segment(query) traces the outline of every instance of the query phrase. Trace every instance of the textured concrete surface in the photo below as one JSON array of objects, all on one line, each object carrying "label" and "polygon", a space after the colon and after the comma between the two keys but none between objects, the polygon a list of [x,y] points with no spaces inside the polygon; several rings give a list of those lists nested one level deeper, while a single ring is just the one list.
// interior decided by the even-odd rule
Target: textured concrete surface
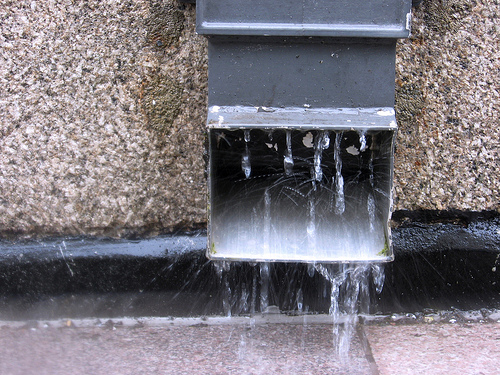
[{"label": "textured concrete surface", "polygon": [[498,353],[500,349],[500,323],[384,325],[361,327],[361,334],[352,339],[348,360],[339,360],[333,347],[332,326],[327,324],[267,324],[259,325],[237,324],[180,324],[143,319],[135,322],[109,321],[82,325],[81,321],[41,322],[29,322],[16,325],[0,322],[0,372],[5,375],[58,374],[245,374],[418,374],[439,375],[444,374],[485,375],[498,373]]},{"label": "textured concrete surface", "polygon": [[423,325],[366,327],[365,331],[370,344],[373,356],[377,364],[380,374],[427,374],[431,375],[444,374],[456,375],[467,374],[498,374],[499,370],[497,361],[500,350],[500,323],[484,324],[475,323],[473,324],[427,324]]},{"label": "textured concrete surface", "polygon": [[395,173],[396,209],[447,209],[451,208],[466,210],[500,209],[500,152],[498,123],[500,116],[500,71],[498,67],[500,46],[498,17],[500,6],[497,1],[483,0],[474,1],[462,0],[425,1],[415,14],[412,38],[399,43],[397,59],[397,105],[400,129],[395,162]]},{"label": "textured concrete surface", "polygon": [[134,327],[125,327],[108,322],[98,327],[75,328],[71,327],[59,328],[28,325],[24,328],[0,328],[0,372],[5,375],[52,374],[246,374],[371,374],[369,364],[358,341],[352,343],[350,352],[351,360],[347,363],[340,362],[333,351],[332,325],[295,325],[281,324],[256,326],[242,325],[212,325],[200,324],[183,327],[164,325],[157,328],[139,324]]},{"label": "textured concrete surface", "polygon": [[204,121],[206,82],[206,56],[204,40],[194,33],[195,11],[193,4],[178,8],[177,2],[143,1],[0,1],[0,233],[73,233],[123,235],[134,233],[153,233],[205,221],[204,138]]},{"label": "textured concrete surface", "polygon": [[[122,236],[155,234],[181,227],[191,227],[205,222],[204,131],[207,75],[205,41],[194,33],[195,5],[180,4],[173,0],[107,1],[34,0],[16,1],[0,0],[0,235],[82,234]],[[397,105],[400,128],[396,157],[395,182],[395,209],[423,209],[500,210],[499,149],[499,43],[497,18],[500,6],[495,0],[437,0],[424,2],[414,13],[413,37],[398,44],[397,71]]]}]

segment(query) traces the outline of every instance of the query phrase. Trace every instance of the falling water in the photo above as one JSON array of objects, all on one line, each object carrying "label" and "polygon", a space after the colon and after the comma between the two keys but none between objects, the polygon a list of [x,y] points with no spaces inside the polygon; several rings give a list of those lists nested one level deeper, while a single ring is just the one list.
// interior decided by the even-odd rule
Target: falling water
[{"label": "falling water", "polygon": [[[374,196],[372,192],[370,192],[367,199],[367,206],[369,225],[370,231],[373,232],[375,231],[376,213],[376,204]],[[373,151],[370,156],[369,165],[369,179],[371,191],[375,191],[374,190],[375,181],[374,176],[373,155]]]},{"label": "falling water", "polygon": [[256,270],[257,266],[256,264],[253,264],[252,281],[252,295],[250,307],[250,312],[251,314],[255,314],[257,310],[257,298],[256,300],[257,292],[257,274]]},{"label": "falling water", "polygon": [[307,270],[308,276],[312,278],[314,276],[315,272],[315,264],[313,263],[308,263],[307,268]]},{"label": "falling water", "polygon": [[264,194],[264,210],[263,233],[263,248],[265,252],[269,252],[270,247],[271,231],[271,198],[270,189],[266,187]]},{"label": "falling water", "polygon": [[309,196],[309,223],[308,221],[306,232],[307,230],[307,238],[310,251],[314,252],[316,249],[316,209],[315,204],[314,195]]},{"label": "falling water", "polygon": [[[278,311],[288,311],[298,314],[308,314],[311,298],[328,299],[329,305],[328,312],[331,318],[332,326],[332,338],[336,356],[343,363],[347,363],[352,340],[353,340],[359,313],[369,313],[370,301],[370,290],[374,289],[377,293],[381,293],[385,279],[383,265],[366,263],[356,264],[309,264],[306,269],[303,265],[289,266],[287,273],[291,285],[276,284],[277,267],[273,263],[265,262],[246,266],[247,277],[242,277],[243,263],[219,262],[214,262],[215,271],[220,279],[223,312],[228,318],[234,315],[264,313],[270,312],[273,304],[285,304],[285,309],[281,306],[274,307]],[[322,277],[316,280],[317,296],[311,295],[311,288],[303,281],[315,277],[316,273]],[[305,280],[297,271],[300,267],[306,276]],[[281,285],[279,290],[275,290],[276,285]],[[370,288],[371,281],[375,288]],[[322,287],[321,279],[325,280]]]},{"label": "falling water", "polygon": [[335,214],[339,215],[343,214],[345,210],[344,187],[344,180],[342,174],[342,162],[340,154],[341,154],[341,142],[343,134],[341,132],[336,134],[334,150],[334,156],[336,172],[335,181]]},{"label": "falling water", "polygon": [[299,314],[303,313],[303,293],[301,288],[299,288],[296,295],[297,310]]},{"label": "falling water", "polygon": [[329,148],[330,142],[329,131],[320,131],[317,135],[314,144],[313,175],[313,191],[310,192],[308,199],[308,223],[306,227],[308,244],[310,251],[314,253],[317,249],[316,208],[316,182],[320,183],[323,179],[322,158],[323,151]]},{"label": "falling water", "polygon": [[249,143],[250,141],[250,130],[245,130],[244,133],[244,139],[246,143]]},{"label": "falling water", "polygon": [[317,134],[315,145],[314,143],[315,150],[314,157],[314,179],[319,182],[321,182],[323,178],[322,164],[322,156],[323,150],[328,149],[330,141],[329,135],[328,131],[322,131]]},{"label": "falling water", "polygon": [[260,290],[260,304],[261,312],[265,312],[269,305],[269,295],[270,273],[270,264],[266,262],[260,265],[260,277],[261,281]]},{"label": "falling water", "polygon": [[293,168],[294,164],[292,152],[292,145],[291,130],[286,130],[286,149],[284,157],[284,167],[285,175],[290,176],[291,176],[293,172]]},{"label": "falling water", "polygon": [[360,148],[360,152],[364,152],[367,148],[366,139],[366,131],[364,130],[359,130],[358,132],[359,136]]},{"label": "falling water", "polygon": [[229,272],[231,268],[231,262],[223,261],[213,263],[216,273],[219,278],[222,291],[222,300],[224,315],[230,318],[232,311],[231,305],[232,295],[232,291],[229,279]]},{"label": "falling water", "polygon": [[376,293],[379,294],[381,293],[384,285],[385,277],[384,266],[380,264],[372,264],[371,266],[372,272],[373,282],[376,289]]},{"label": "falling water", "polygon": [[371,232],[374,232],[375,230],[376,214],[375,216],[376,210],[375,200],[372,193],[371,192],[368,196],[367,201],[367,208],[368,214],[369,228]]},{"label": "falling water", "polygon": [[331,285],[329,314],[331,315],[333,324],[333,338],[338,357],[343,361],[347,360],[351,342],[357,321],[357,314],[361,312],[368,312],[369,302],[369,277],[371,273],[377,293],[381,292],[383,286],[384,278],[383,265],[365,264],[349,265],[350,264],[333,265],[315,264],[315,268]]},{"label": "falling water", "polygon": [[244,154],[243,154],[241,163],[241,167],[247,179],[250,177],[251,173],[250,153],[249,150],[250,134],[250,130],[245,130],[244,132],[245,150]]},{"label": "falling water", "polygon": [[[227,142],[214,149],[211,177],[215,179],[211,223],[211,247],[216,255],[214,259],[252,259],[259,263],[243,266],[235,263],[221,262],[216,268],[223,301],[220,307],[226,316],[280,311],[290,314],[329,313],[332,324],[332,338],[338,359],[347,360],[359,313],[369,313],[371,291],[381,293],[384,281],[383,267],[369,262],[378,260],[386,244],[383,229],[387,196],[379,193],[385,189],[384,181],[375,180],[386,176],[383,164],[390,138],[384,134],[379,139],[374,137],[379,133],[351,130],[341,131],[278,129],[273,132],[258,129],[248,130],[226,131]],[[365,262],[357,264],[339,263],[319,263],[333,261],[346,262],[359,260]],[[294,262],[286,265],[273,261]],[[231,140],[237,149],[231,149]],[[299,262],[311,262],[306,265]]]},{"label": "falling water", "polygon": [[392,253],[386,250],[386,229],[390,197],[387,169],[383,163],[391,162],[386,157],[390,144],[386,134],[366,133],[367,149],[362,155],[359,151],[359,133],[352,131],[276,129],[272,133],[266,129],[239,129],[222,131],[227,142],[217,145],[218,133],[213,138],[214,153],[211,162],[210,257],[214,259],[257,259],[263,261],[312,261],[323,262],[356,260],[365,261],[385,261]]}]

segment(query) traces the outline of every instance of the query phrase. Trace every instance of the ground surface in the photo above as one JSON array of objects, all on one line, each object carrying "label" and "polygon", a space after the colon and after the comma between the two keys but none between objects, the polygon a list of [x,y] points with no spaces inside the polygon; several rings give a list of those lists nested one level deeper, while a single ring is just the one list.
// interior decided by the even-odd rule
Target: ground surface
[{"label": "ground surface", "polygon": [[371,346],[373,355],[376,361],[381,374],[482,374],[498,374],[498,353],[500,353],[500,323],[486,324],[473,323],[475,324],[434,324],[399,326],[386,326],[366,327],[367,336]]},{"label": "ground surface", "polygon": [[[140,319],[136,321],[123,321],[117,320],[104,322],[74,321],[11,323],[0,323],[0,373],[7,375],[24,374],[272,374],[498,374],[497,361],[500,350],[500,323],[424,323],[408,325],[387,324],[361,327],[362,333],[352,340],[348,361],[340,362],[333,348],[332,326],[328,324],[311,324],[271,323],[254,325],[250,323],[240,324],[191,322],[182,324],[160,320]],[[361,345],[364,339],[369,345]]]}]

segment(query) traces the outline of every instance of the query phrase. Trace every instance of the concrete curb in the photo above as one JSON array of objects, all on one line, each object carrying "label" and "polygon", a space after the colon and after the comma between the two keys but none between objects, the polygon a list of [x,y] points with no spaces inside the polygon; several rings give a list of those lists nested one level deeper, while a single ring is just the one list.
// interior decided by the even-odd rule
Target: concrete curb
[{"label": "concrete curb", "polygon": [[[223,289],[221,280],[204,254],[206,236],[203,231],[186,235],[174,235],[141,240],[122,240],[87,238],[59,238],[25,242],[0,241],[0,319],[27,319],[39,317],[58,318],[57,307],[66,306],[60,313],[68,317],[103,316],[193,316],[222,314]],[[497,269],[500,262],[500,215],[496,213],[469,213],[397,212],[394,216],[393,240],[396,258],[394,262],[385,266],[385,284],[381,295],[373,294],[371,312],[387,314],[415,312],[427,309],[444,310],[461,310],[496,309],[500,304],[500,282]],[[272,264],[271,288],[275,291],[274,302],[283,311],[292,310],[296,291],[300,288],[311,312],[324,313],[328,311],[329,297],[320,291],[326,288],[320,276],[309,277],[307,265],[285,264]],[[238,264],[230,273],[228,281],[233,291],[239,285],[252,285],[255,271],[251,264]]]}]

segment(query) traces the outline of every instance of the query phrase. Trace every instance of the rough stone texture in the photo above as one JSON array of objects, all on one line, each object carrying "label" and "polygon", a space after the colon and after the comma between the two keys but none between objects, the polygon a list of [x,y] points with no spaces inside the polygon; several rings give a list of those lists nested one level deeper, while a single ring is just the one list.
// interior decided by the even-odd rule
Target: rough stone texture
[{"label": "rough stone texture", "polygon": [[[143,1],[0,1],[0,49],[0,233],[16,233],[124,235],[154,233],[205,221],[204,138],[204,116],[206,97],[206,55],[204,39],[194,34],[195,10],[193,5],[180,6],[177,2]],[[165,116],[165,123],[159,125],[161,116]]]},{"label": "rough stone texture", "polygon": [[[122,236],[154,234],[205,222],[204,125],[206,98],[206,52],[204,39],[194,33],[195,5],[182,5],[174,0],[102,1],[94,0],[75,2],[69,0],[29,1],[0,1],[0,234],[83,234]],[[424,2],[414,13],[413,38],[399,43],[397,63],[397,104],[400,123],[395,174],[395,209],[425,209],[500,210],[499,149],[499,34],[497,17],[500,6],[495,0],[441,0]]]},{"label": "rough stone texture", "polygon": [[395,209],[427,209],[500,210],[500,148],[499,144],[500,72],[498,63],[500,47],[498,16],[500,12],[499,2],[491,0],[468,1],[458,0],[425,1],[414,15],[412,38],[399,42],[397,58],[397,106],[400,128],[395,162]]}]

